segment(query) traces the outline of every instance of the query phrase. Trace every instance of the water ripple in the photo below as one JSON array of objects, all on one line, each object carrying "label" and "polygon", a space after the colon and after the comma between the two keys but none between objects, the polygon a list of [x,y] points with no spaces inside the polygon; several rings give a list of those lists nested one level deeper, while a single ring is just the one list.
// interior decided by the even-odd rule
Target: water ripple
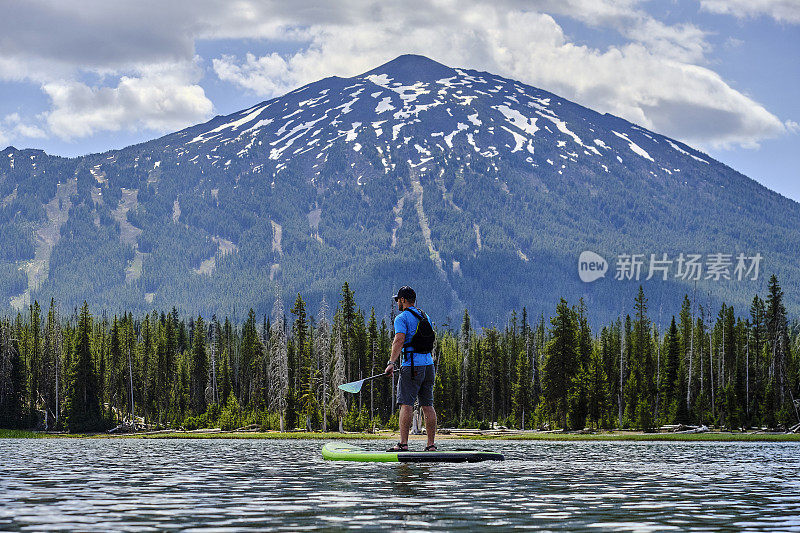
[{"label": "water ripple", "polygon": [[[480,444],[503,452],[507,459],[504,463],[458,464],[365,464],[322,461],[319,441],[231,440],[76,440],[70,439],[0,440],[0,530],[42,530],[121,531],[367,530],[454,531],[488,527],[492,530],[528,529],[606,531],[721,530],[800,531],[800,443],[493,442]],[[379,449],[385,444],[372,441],[363,445]]]}]

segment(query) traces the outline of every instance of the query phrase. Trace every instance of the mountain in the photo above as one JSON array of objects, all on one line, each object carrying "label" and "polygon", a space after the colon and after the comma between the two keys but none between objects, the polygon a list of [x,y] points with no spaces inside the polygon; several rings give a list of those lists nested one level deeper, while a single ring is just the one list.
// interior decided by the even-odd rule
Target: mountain
[{"label": "mountain", "polygon": [[[269,312],[278,290],[289,303],[300,292],[314,311],[323,296],[335,303],[342,284],[349,281],[363,307],[375,306],[378,317],[389,313],[391,291],[406,283],[417,289],[420,304],[441,324],[459,325],[464,306],[483,325],[503,322],[512,308],[550,315],[561,295],[573,303],[583,296],[591,315],[603,320],[631,310],[635,288],[644,283],[652,313],[674,313],[687,292],[705,306],[724,300],[743,313],[756,292],[764,293],[767,275],[774,272],[786,288],[799,283],[800,206],[693,148],[608,114],[601,114],[537,88],[485,72],[448,67],[421,56],[405,55],[354,78],[329,77],[239,112],[128,148],[69,159],[9,147],[0,154],[0,298],[17,309],[34,298],[47,302],[51,297],[71,308],[86,299],[94,308],[139,310],[176,308],[184,313],[231,313],[235,308]],[[659,276],[645,282],[647,264],[639,281],[613,279],[620,254],[643,254],[647,263],[651,253],[674,261],[682,254],[731,254],[731,275],[739,253],[762,256],[758,280],[701,280],[698,284],[676,277],[677,261],[664,282]],[[606,277],[586,284],[577,277],[578,256],[587,249],[608,260]],[[789,290],[786,302],[790,312],[800,311],[799,295]]]}]

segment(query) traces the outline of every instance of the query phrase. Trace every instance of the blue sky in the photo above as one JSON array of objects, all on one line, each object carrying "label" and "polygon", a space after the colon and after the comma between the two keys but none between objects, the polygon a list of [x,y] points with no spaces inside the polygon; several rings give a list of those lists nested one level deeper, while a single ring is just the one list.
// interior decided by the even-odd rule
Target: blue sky
[{"label": "blue sky", "polygon": [[600,111],[612,113],[692,145],[787,197],[800,201],[800,101],[800,2],[789,0],[498,0],[490,3],[471,0],[343,1],[334,4],[312,0],[241,0],[236,3],[196,0],[122,2],[31,0],[6,7],[0,29],[0,147],[39,148],[53,154],[71,156],[119,148],[202,122],[217,114],[228,114],[328,75],[355,76],[403,53],[419,53],[453,66],[485,70],[523,81]]}]

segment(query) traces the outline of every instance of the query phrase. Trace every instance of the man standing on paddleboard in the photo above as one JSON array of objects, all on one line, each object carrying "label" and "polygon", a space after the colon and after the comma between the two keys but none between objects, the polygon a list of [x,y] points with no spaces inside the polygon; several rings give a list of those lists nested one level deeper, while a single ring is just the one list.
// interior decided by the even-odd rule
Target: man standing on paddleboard
[{"label": "man standing on paddleboard", "polygon": [[400,434],[400,442],[388,451],[408,451],[408,439],[413,413],[413,405],[418,396],[420,406],[424,414],[427,438],[427,445],[424,451],[436,451],[435,438],[437,420],[433,402],[433,392],[435,373],[431,351],[435,337],[427,314],[415,307],[416,295],[412,287],[402,286],[393,297],[397,303],[400,313],[394,320],[395,335],[392,346],[390,358],[385,371],[386,375],[393,375],[398,359],[403,355],[397,389],[397,402],[400,406],[399,424]]}]

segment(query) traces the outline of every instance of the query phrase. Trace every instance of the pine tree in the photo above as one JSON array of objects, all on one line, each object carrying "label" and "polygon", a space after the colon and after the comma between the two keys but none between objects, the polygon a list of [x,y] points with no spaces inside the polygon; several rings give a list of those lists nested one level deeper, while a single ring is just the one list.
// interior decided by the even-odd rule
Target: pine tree
[{"label": "pine tree", "polygon": [[64,380],[64,373],[61,359],[63,350],[63,338],[59,315],[53,299],[51,299],[50,307],[48,313],[45,332],[44,353],[43,360],[45,379],[44,389],[45,403],[45,410],[53,416],[53,425],[57,426],[60,421],[62,396],[61,391]]},{"label": "pine tree", "polygon": [[514,379],[512,388],[513,398],[512,403],[514,416],[521,428],[525,430],[525,418],[531,416],[531,407],[530,394],[531,390],[530,383],[530,377],[529,360],[528,355],[524,349],[520,349],[517,354],[515,365]]},{"label": "pine tree", "polygon": [[496,381],[500,364],[500,347],[499,343],[500,337],[499,332],[494,328],[490,328],[485,331],[486,335],[484,347],[482,351],[483,355],[480,366],[480,381],[479,390],[481,401],[483,420],[489,420],[493,422],[497,421],[498,395],[498,391],[496,385]]},{"label": "pine tree", "polygon": [[298,383],[296,388],[299,398],[299,410],[303,413],[305,429],[311,430],[311,421],[316,409],[316,398],[314,392],[316,373],[312,366],[309,339],[309,327],[305,304],[299,292],[291,312],[296,316],[292,330],[295,343]]},{"label": "pine tree", "polygon": [[334,333],[335,337],[334,344],[333,370],[332,381],[332,393],[330,406],[329,408],[331,413],[338,418],[339,426],[339,432],[343,432],[343,419],[347,412],[347,405],[343,391],[337,387],[346,382],[345,370],[346,364],[344,359],[342,333],[341,325],[337,323],[338,319],[334,319]]},{"label": "pine tree", "polygon": [[27,387],[28,397],[28,413],[31,417],[31,422],[34,422],[41,393],[42,383],[42,377],[41,373],[42,363],[41,312],[38,301],[34,301],[29,307],[30,318],[28,324],[28,332],[26,336],[26,351],[28,383]]},{"label": "pine tree", "polygon": [[[255,330],[251,330],[246,324],[243,330],[243,345],[250,345],[247,349],[251,355],[251,365],[249,382],[252,394],[248,405],[254,409],[260,409],[268,405],[268,392],[269,380],[268,371],[269,359],[266,346],[260,337],[255,334]],[[222,375],[224,395],[228,393],[225,389],[229,390],[230,374],[227,351],[224,351]]]},{"label": "pine tree", "polygon": [[779,285],[777,277],[773,274],[770,278],[769,283],[765,317],[767,330],[767,338],[771,351],[769,371],[770,382],[774,382],[774,404],[781,413],[778,417],[778,422],[788,423],[788,416],[791,409],[786,392],[788,383],[787,360],[787,352],[790,345],[788,333],[788,322],[786,316],[786,312],[783,302],[783,292]]},{"label": "pine tree", "polygon": [[258,367],[259,363],[256,353],[257,349],[258,335],[256,328],[255,311],[251,308],[248,313],[248,317],[242,328],[242,333],[240,355],[241,373],[240,377],[241,385],[242,406],[248,407],[254,400],[256,385],[252,378],[254,375],[252,370]]},{"label": "pine tree", "polygon": [[103,418],[100,403],[98,379],[94,365],[91,349],[92,325],[92,318],[89,312],[88,305],[85,301],[81,309],[75,344],[75,357],[70,375],[71,381],[70,393],[67,402],[67,426],[71,432],[82,432],[100,430],[104,429],[107,425]]},{"label": "pine tree", "polygon": [[323,432],[327,431],[327,407],[329,403],[331,371],[330,342],[330,328],[327,317],[328,311],[327,302],[323,296],[320,308],[317,324],[317,334],[315,339],[314,354],[316,365],[320,373],[320,385],[317,389],[318,393],[317,400],[317,404],[321,407],[322,427]]},{"label": "pine tree", "polygon": [[[378,362],[378,330],[374,307],[371,309],[369,322],[367,328],[367,351],[369,355],[369,369],[367,373],[370,377],[378,372],[377,366]],[[370,396],[369,407],[371,425],[374,418],[375,394],[375,382],[374,380],[369,383],[369,392]]]},{"label": "pine tree", "polygon": [[352,380],[357,376],[358,366],[358,361],[353,352],[353,348],[354,326],[356,318],[356,307],[354,298],[354,294],[350,289],[349,283],[345,282],[342,288],[342,297],[339,303],[341,311],[341,318],[340,323],[343,354],[346,366],[346,374],[345,379]]},{"label": "pine tree", "polygon": [[465,308],[460,334],[460,351],[462,358],[460,369],[461,386],[460,395],[460,409],[459,414],[462,421],[469,415],[468,403],[470,388],[469,374],[470,366],[470,345],[471,335],[470,318],[467,310]]},{"label": "pine tree", "polygon": [[636,421],[638,427],[645,429],[653,428],[653,414],[655,395],[655,367],[650,334],[651,324],[647,314],[647,297],[646,299],[641,285],[634,306],[636,314],[633,329],[633,357],[630,362],[632,382],[628,390],[628,406],[629,418]]},{"label": "pine tree", "polygon": [[685,403],[681,401],[681,390],[678,372],[680,361],[680,339],[674,315],[665,341],[666,349],[665,373],[663,373],[662,382],[660,385],[664,402],[664,406],[662,420],[668,423],[672,423],[686,420],[677,420],[679,414],[685,418],[685,409],[681,410],[680,406],[685,406]]},{"label": "pine tree", "polygon": [[206,334],[204,322],[199,314],[193,330],[192,339],[191,378],[191,406],[192,412],[196,415],[202,414],[206,411],[207,407],[205,391],[207,386],[208,376],[208,359],[206,351]]},{"label": "pine tree", "polygon": [[588,388],[587,409],[588,418],[594,423],[595,427],[609,427],[607,415],[611,401],[611,397],[608,377],[605,371],[602,348],[599,346],[594,346],[588,367],[586,371]]},{"label": "pine tree", "polygon": [[685,294],[680,313],[680,324],[679,329],[681,337],[681,349],[683,365],[683,370],[681,383],[685,388],[685,403],[683,392],[681,394],[681,400],[683,404],[678,410],[676,416],[678,421],[688,423],[692,406],[692,384],[694,365],[694,322],[692,305],[687,295]]},{"label": "pine tree", "polygon": [[592,338],[583,298],[581,298],[575,314],[575,322],[578,328],[578,343],[577,364],[570,404],[570,425],[581,430],[586,424],[589,388],[589,367],[592,354]]},{"label": "pine tree", "polygon": [[567,429],[568,403],[577,369],[577,354],[578,350],[577,327],[574,320],[574,313],[568,306],[565,300],[561,298],[556,310],[556,316],[552,318],[550,331],[551,339],[545,346],[545,356],[542,379],[543,383],[543,395],[550,411],[560,420],[562,428]]},{"label": "pine tree", "polygon": [[11,428],[17,428],[23,426],[23,421],[25,394],[25,374],[24,363],[18,345],[18,340],[14,338],[12,325],[6,320],[0,319],[0,427]]}]

